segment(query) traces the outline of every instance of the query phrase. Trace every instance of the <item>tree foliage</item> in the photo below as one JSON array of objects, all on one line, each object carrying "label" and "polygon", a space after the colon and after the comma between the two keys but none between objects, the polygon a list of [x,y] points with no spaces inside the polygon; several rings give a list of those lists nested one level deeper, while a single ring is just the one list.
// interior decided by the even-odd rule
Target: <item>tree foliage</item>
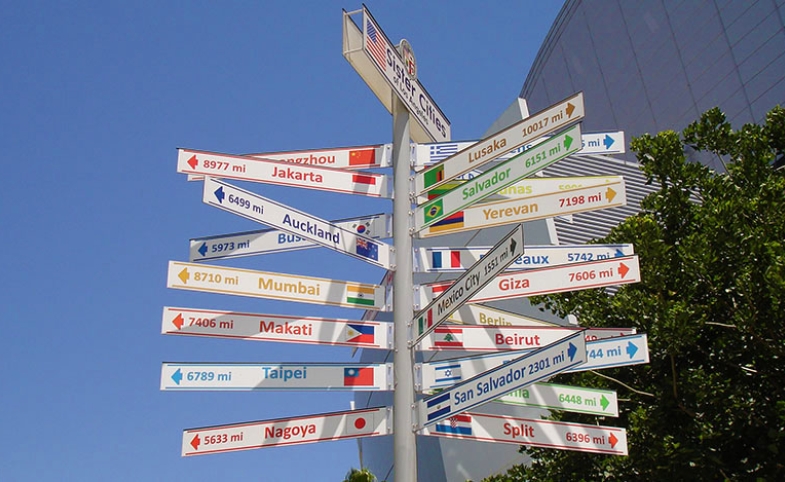
[{"label": "tree foliage", "polygon": [[[785,247],[785,169],[775,169],[773,163],[785,154],[785,110],[777,107],[770,111],[764,125],[747,124],[735,132],[718,109],[709,110],[680,134],[670,131],[635,138],[632,143],[648,182],[660,188],[643,201],[640,213],[624,221],[599,243],[633,243],[640,262],[642,282],[619,287],[613,296],[600,289],[558,294],[533,300],[561,315],[576,314],[584,327],[633,327],[649,336],[650,364],[558,376],[559,383],[617,390],[621,416],[597,421],[597,417],[553,412],[553,419],[623,427],[627,429],[629,457],[521,447],[535,460],[530,466],[516,466],[506,474],[492,477],[488,481],[557,480],[785,480]],[[706,151],[722,160],[727,172],[718,173],[701,164],[688,162],[685,151]]]},{"label": "tree foliage", "polygon": [[359,469],[351,468],[344,478],[343,482],[377,482],[377,478],[369,469],[365,468]]}]

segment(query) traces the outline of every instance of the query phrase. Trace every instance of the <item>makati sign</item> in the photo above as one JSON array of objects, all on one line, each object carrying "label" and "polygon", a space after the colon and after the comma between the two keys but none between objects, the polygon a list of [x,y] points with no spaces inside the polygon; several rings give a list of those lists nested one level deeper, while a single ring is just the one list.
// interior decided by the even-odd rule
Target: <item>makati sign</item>
[{"label": "makati sign", "polygon": [[[451,140],[450,123],[422,85],[414,76],[415,71],[414,56],[410,55],[404,60],[373,18],[366,7],[361,10],[350,12],[344,11],[343,32],[343,55],[359,74],[390,113],[392,113],[393,99],[392,95],[396,95],[404,103],[416,122],[411,125],[411,138],[416,142],[445,142]],[[361,27],[355,23],[350,16],[362,13]]]}]

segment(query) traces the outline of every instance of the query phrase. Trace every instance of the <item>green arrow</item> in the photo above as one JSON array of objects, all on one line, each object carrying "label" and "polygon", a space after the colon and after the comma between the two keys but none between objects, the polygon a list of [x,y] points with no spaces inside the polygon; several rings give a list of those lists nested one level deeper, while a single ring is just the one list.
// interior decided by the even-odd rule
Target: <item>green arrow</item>
[{"label": "green arrow", "polygon": [[601,405],[603,410],[606,410],[610,403],[608,399],[606,398],[604,394],[601,396],[600,403]]},{"label": "green arrow", "polygon": [[573,140],[570,136],[566,135],[565,137],[564,144],[566,150],[569,150],[570,148],[571,143],[572,145]]}]

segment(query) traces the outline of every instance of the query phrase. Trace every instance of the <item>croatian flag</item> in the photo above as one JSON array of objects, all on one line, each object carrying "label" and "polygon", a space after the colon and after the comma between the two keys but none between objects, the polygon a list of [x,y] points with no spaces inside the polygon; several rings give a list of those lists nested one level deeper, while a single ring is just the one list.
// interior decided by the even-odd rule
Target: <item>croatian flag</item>
[{"label": "croatian flag", "polygon": [[462,414],[457,414],[447,419],[437,423],[433,429],[437,433],[470,436],[472,435],[472,419],[470,415]]}]

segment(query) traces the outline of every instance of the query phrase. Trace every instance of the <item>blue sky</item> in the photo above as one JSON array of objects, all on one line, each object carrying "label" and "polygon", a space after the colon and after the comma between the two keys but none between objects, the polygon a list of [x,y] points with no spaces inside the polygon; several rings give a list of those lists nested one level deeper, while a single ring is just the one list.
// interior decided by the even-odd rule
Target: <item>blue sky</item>
[{"label": "blue sky", "polygon": [[[4,153],[3,187],[0,191],[0,312],[2,320],[0,339],[0,479],[5,481],[92,480],[292,480],[339,480],[357,461],[356,441],[341,441],[186,458],[179,456],[183,428],[347,410],[351,393],[208,392],[172,393],[159,391],[162,361],[351,362],[349,348],[165,336],[160,334],[162,306],[182,306],[296,315],[360,317],[361,311],[166,289],[167,261],[187,261],[189,238],[257,229],[261,226],[201,203],[201,185],[176,172],[177,147],[232,153],[295,150],[391,142],[392,118],[341,54],[341,10],[361,9],[361,3],[260,1],[16,2],[0,0],[0,136]],[[368,2],[369,9],[393,43],[405,37],[414,47],[420,80],[452,124],[452,139],[476,139],[517,96],[533,59],[561,5],[553,1],[456,2]],[[217,264],[377,284],[382,269],[322,249],[226,261]],[[390,201],[257,184],[238,185],[328,220],[392,210]]]}]

